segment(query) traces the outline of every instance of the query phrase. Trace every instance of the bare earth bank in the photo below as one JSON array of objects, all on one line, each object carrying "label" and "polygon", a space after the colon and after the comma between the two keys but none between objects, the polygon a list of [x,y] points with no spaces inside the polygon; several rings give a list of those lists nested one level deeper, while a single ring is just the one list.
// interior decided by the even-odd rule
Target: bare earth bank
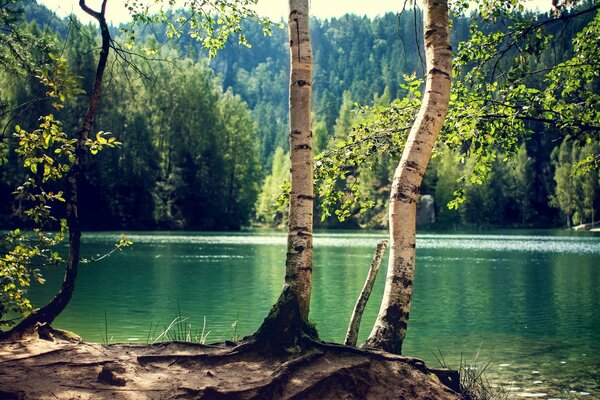
[{"label": "bare earth bank", "polygon": [[102,345],[70,340],[49,334],[43,339],[36,335],[16,341],[0,342],[0,399],[415,399],[448,400],[462,398],[443,384],[438,377],[418,360],[376,353],[361,352],[335,345],[318,346],[302,353],[283,357],[273,357],[253,351],[237,351],[225,345],[207,346],[178,342],[156,345]]}]

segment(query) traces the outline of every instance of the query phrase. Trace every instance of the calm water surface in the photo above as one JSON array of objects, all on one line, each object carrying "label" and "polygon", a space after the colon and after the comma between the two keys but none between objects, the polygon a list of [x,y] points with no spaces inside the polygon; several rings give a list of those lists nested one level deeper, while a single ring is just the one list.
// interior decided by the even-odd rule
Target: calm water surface
[{"label": "calm water surface", "polygon": [[[417,267],[411,319],[403,353],[423,358],[432,366],[438,365],[433,353],[440,351],[448,364],[456,367],[461,359],[483,366],[490,361],[487,371],[490,380],[522,397],[557,398],[600,398],[600,234],[558,234],[554,231],[530,234],[421,234],[417,241]],[[133,248],[97,263],[82,266],[74,299],[55,325],[77,332],[87,340],[104,342],[106,331],[110,342],[146,343],[149,336],[158,336],[155,326],[164,327],[180,313],[195,332],[204,326],[209,342],[232,338],[236,333],[243,336],[255,331],[278,296],[284,275],[285,235],[278,233],[208,234],[202,233],[138,233],[129,236],[135,243]],[[386,235],[377,233],[317,233],[315,237],[314,287],[311,314],[324,340],[342,342],[352,308],[364,281],[377,241]],[[89,257],[106,252],[121,234],[97,233],[84,235],[84,253]],[[385,263],[363,319],[362,340],[368,334],[376,315],[383,290]],[[47,270],[47,285],[33,288],[33,300],[41,304],[51,296],[62,278],[62,272]]]}]

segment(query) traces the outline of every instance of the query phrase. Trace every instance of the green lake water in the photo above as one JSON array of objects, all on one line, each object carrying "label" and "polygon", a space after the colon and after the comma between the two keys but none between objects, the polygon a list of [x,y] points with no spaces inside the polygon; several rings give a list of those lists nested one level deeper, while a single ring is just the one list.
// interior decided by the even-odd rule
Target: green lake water
[{"label": "green lake water", "polygon": [[[417,239],[417,266],[411,317],[403,353],[423,358],[432,366],[438,366],[434,353],[440,351],[449,366],[457,367],[461,359],[482,366],[488,363],[487,376],[494,385],[501,385],[521,397],[558,398],[600,398],[600,235],[587,233],[533,232],[509,232],[505,234],[420,234]],[[146,343],[149,336],[159,336],[152,326],[166,326],[180,313],[195,331],[205,326],[209,343],[252,333],[260,324],[279,294],[284,273],[286,235],[272,232],[234,233],[137,233],[127,236],[136,243],[132,248],[99,262],[82,266],[73,301],[54,325],[77,332],[88,341],[105,342],[106,331],[110,342]],[[323,340],[339,342],[343,341],[351,311],[365,278],[377,240],[386,238],[384,233],[324,232],[315,234],[314,281],[311,315]],[[90,257],[109,251],[121,234],[92,233],[84,235],[83,256]],[[361,340],[369,333],[379,307],[385,276],[385,261],[362,322]],[[52,296],[62,277],[62,271],[47,270],[43,272],[49,282],[31,290],[34,301],[39,305]]]}]

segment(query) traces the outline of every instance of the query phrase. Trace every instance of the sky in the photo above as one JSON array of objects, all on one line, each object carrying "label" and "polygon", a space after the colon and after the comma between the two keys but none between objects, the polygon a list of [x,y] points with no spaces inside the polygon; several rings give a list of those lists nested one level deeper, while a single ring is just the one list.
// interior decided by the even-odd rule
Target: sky
[{"label": "sky", "polygon": [[[404,1],[400,0],[312,0],[310,4],[310,12],[312,16],[323,18],[339,17],[347,13],[351,13],[373,17],[390,12],[400,12]],[[91,18],[81,11],[78,4],[78,0],[37,0],[62,17],[72,13],[76,14],[81,21],[88,22],[93,22]],[[288,2],[284,0],[259,0],[257,7],[258,13],[276,21],[287,17]],[[129,18],[128,12],[124,5],[126,0],[108,0],[107,11],[107,18],[111,24],[126,22]],[[551,7],[551,0],[527,0],[529,8],[545,11]],[[87,4],[97,11],[100,7],[101,0],[87,0]]]}]

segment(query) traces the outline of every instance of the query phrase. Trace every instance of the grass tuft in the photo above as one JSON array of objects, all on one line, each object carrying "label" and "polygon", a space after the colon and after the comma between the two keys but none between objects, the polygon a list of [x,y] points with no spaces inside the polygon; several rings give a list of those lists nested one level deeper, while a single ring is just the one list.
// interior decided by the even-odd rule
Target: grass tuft
[{"label": "grass tuft", "polygon": [[113,338],[113,336],[109,337],[108,330],[108,321],[106,308],[105,307],[104,318],[104,332],[103,334],[101,333],[102,344],[107,345],[108,345],[112,342]]},{"label": "grass tuft", "polygon": [[179,315],[167,325],[164,328],[159,335],[155,337],[155,333],[157,328],[156,325],[153,332],[152,329],[152,324],[147,339],[147,343],[154,343],[174,341],[178,341],[194,343],[206,344],[207,338],[211,331],[206,331],[206,317],[203,318],[203,322],[202,329],[194,329],[191,323],[187,323],[189,318]]},{"label": "grass tuft", "polygon": [[[492,386],[486,377],[485,373],[491,362],[491,360],[486,363],[480,363],[479,358],[481,344],[472,362],[463,359],[462,353],[458,369],[460,378],[460,390],[461,394],[465,400],[509,400],[511,397],[507,390],[501,387],[496,387]],[[442,353],[438,348],[438,354],[433,353],[438,362],[442,368],[453,369],[456,368],[449,367]]]}]

